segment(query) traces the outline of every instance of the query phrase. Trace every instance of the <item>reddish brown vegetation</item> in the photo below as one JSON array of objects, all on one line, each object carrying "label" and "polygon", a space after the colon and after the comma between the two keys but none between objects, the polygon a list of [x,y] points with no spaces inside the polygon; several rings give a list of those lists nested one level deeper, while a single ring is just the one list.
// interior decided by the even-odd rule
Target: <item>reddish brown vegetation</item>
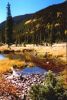
[{"label": "reddish brown vegetation", "polygon": [[48,71],[49,70],[51,70],[56,73],[63,71],[65,68],[65,64],[60,62],[59,60],[59,62],[55,59],[56,60],[48,58],[44,59],[41,59],[32,55],[32,54],[27,53],[28,57],[29,55],[33,63],[37,64],[36,65],[41,67],[42,68],[43,68]]},{"label": "reddish brown vegetation", "polygon": [[19,91],[16,86],[12,85],[11,83],[6,81],[1,75],[0,77],[0,94],[2,97],[2,94],[6,94],[6,93],[10,95],[14,95],[12,96],[19,98]]}]

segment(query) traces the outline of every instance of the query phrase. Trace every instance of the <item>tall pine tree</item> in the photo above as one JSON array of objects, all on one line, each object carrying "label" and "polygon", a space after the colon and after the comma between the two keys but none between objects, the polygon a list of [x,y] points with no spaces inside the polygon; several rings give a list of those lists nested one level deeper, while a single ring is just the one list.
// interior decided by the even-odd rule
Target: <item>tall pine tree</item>
[{"label": "tall pine tree", "polygon": [[11,15],[11,13],[10,4],[8,2],[7,7],[7,15],[6,26],[5,30],[6,28],[5,41],[8,45],[9,47],[13,42],[13,19]]}]

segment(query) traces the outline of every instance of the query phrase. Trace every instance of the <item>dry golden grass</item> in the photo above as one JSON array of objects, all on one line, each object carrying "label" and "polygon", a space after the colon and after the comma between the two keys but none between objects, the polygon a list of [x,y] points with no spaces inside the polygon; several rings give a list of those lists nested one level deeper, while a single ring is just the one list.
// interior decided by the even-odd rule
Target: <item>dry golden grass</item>
[{"label": "dry golden grass", "polygon": [[25,61],[17,60],[7,59],[3,59],[5,60],[0,60],[0,73],[3,73],[9,71],[13,65],[17,65],[19,67],[23,67],[25,65]]},{"label": "dry golden grass", "polygon": [[[60,58],[65,61],[66,59],[66,43],[63,43],[59,44],[55,44],[51,47],[52,46],[40,46],[42,45],[36,46],[32,44],[33,45],[26,45],[26,47],[22,46],[21,47],[11,46],[11,50],[17,51],[20,50],[18,51],[23,51],[25,49],[31,49],[31,48],[35,50],[37,52],[37,56],[41,56],[40,57],[45,55],[46,51],[49,55],[50,54],[53,56]],[[0,60],[0,73],[2,73],[8,71],[9,71],[10,67],[12,67],[14,65],[22,66],[26,63],[22,60],[23,61],[12,59],[14,60],[10,59],[3,59],[5,60]],[[7,50],[8,50],[8,48],[6,44],[5,46],[1,46],[0,49],[0,51]],[[27,55],[26,57],[27,61],[29,59],[30,61],[30,59]],[[11,55],[11,57],[12,57],[12,56]]]},{"label": "dry golden grass", "polygon": [[54,56],[58,57],[65,61],[66,61],[66,44],[58,44],[54,45],[52,47],[50,46],[40,46],[35,48],[35,50],[36,50],[38,55],[40,56],[44,56],[46,52],[51,55]]},{"label": "dry golden grass", "polygon": [[[43,45],[44,46],[40,45],[37,46],[33,44],[27,44],[25,48],[23,45],[18,47],[14,46],[16,45],[9,47],[12,49],[10,50],[19,51],[23,51],[25,49],[32,49],[36,50],[37,54],[43,56],[44,56],[46,52],[54,56],[58,56],[59,57],[63,60],[65,61],[66,59],[66,43],[56,43],[52,45],[52,48],[51,46],[47,46]],[[0,51],[9,50],[8,46],[6,45],[2,46],[0,46]]]}]

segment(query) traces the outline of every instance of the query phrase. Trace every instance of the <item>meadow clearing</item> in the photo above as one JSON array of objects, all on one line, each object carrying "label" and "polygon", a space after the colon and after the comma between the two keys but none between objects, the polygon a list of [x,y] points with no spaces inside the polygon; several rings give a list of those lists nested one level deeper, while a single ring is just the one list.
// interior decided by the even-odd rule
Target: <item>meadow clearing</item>
[{"label": "meadow clearing", "polygon": [[[32,50],[36,51],[32,53],[34,54],[32,55],[37,54],[38,57],[42,57],[47,53],[52,56],[55,57],[62,59],[65,63],[66,61],[66,43],[60,43],[58,44],[53,44],[52,46],[38,45],[39,46],[32,44],[28,44],[25,46],[21,45],[23,46],[17,46],[17,47],[14,45],[11,46],[10,49],[9,49],[7,45],[0,46],[0,51],[4,52],[2,51],[6,50],[14,50],[15,52],[19,51],[20,53],[20,58],[23,53],[23,50],[26,49],[27,50],[29,49]],[[18,67],[25,66],[26,63],[24,59],[19,60],[21,59],[14,59],[6,58],[1,60],[0,61],[0,73],[4,72],[9,71],[9,70],[13,65],[17,65]],[[14,55],[13,53],[12,55]]]}]

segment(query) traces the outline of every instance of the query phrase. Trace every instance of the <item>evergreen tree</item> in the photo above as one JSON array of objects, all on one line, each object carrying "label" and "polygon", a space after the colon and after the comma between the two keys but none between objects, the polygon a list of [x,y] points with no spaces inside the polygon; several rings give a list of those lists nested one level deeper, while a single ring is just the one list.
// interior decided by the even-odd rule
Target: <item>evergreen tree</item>
[{"label": "evergreen tree", "polygon": [[7,44],[10,45],[12,42],[13,44],[13,19],[11,15],[10,4],[8,2],[7,7],[7,15],[6,28],[6,35],[5,39]]}]

